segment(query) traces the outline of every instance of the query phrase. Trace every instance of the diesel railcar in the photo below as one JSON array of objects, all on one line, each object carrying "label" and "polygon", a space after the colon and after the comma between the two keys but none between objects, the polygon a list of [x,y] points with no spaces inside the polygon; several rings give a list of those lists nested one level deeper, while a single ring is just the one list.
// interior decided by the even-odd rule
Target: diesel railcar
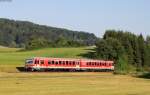
[{"label": "diesel railcar", "polygon": [[113,61],[99,60],[85,59],[81,59],[65,58],[51,58],[39,57],[35,57],[33,58],[27,59],[25,62],[25,70],[30,71],[38,71],[53,70],[62,70],[77,71],[82,70],[80,71],[96,70],[108,70],[113,71],[114,69],[114,63]]}]

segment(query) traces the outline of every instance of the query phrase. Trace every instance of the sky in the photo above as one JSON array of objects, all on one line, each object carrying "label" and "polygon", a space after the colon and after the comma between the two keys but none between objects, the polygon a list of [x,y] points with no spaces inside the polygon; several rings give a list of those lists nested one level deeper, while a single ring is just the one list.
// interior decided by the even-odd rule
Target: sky
[{"label": "sky", "polygon": [[98,37],[102,37],[104,35],[105,31],[105,30],[112,29],[120,30],[129,31],[136,34],[142,34],[145,36],[150,35],[150,0],[0,0],[0,18],[5,18],[17,20],[30,21],[38,24],[56,27],[65,28],[72,30],[83,31],[93,33]]}]

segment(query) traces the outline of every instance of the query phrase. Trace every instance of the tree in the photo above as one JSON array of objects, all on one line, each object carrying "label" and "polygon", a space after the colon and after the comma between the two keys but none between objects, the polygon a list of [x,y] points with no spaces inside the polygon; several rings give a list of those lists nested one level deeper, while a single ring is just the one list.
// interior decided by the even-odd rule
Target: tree
[{"label": "tree", "polygon": [[133,50],[134,58],[134,65],[138,68],[136,69],[140,69],[142,67],[141,54],[139,49],[139,45],[138,40],[136,36],[133,36],[132,43],[133,48],[134,52]]},{"label": "tree", "polygon": [[111,58],[110,57],[110,52],[112,52],[112,47],[108,45],[106,40],[100,39],[102,40],[99,40],[96,44],[96,50],[95,48],[96,52],[95,57],[100,59],[104,59],[106,60],[109,59],[113,59]]},{"label": "tree", "polygon": [[138,35],[138,39],[139,49],[141,56],[141,62],[142,68],[145,64],[146,52],[146,47],[143,36],[142,35],[141,33],[139,37]]},{"label": "tree", "polygon": [[[147,36],[146,39],[146,50],[145,55],[146,53],[145,62],[145,67],[148,68],[150,67],[150,36]],[[149,70],[150,72],[150,69]]]},{"label": "tree", "polygon": [[67,39],[63,38],[65,37],[60,36],[56,41],[56,45],[59,47],[67,47],[68,46]]},{"label": "tree", "polygon": [[108,38],[105,40],[101,40],[96,44],[97,48],[96,46],[96,52],[97,56],[98,56],[102,58],[107,59],[117,60],[120,58],[118,57],[125,53],[124,50],[123,46],[121,44],[117,39],[112,38]]},{"label": "tree", "polygon": [[43,47],[47,47],[48,46],[48,42],[43,38],[44,39],[40,38],[36,39],[35,38],[31,38],[30,41],[29,40],[27,44],[26,42],[26,47],[24,47],[28,50],[42,48]]},{"label": "tree", "polygon": [[127,59],[125,55],[123,55],[120,57],[119,58],[116,63],[115,66],[115,73],[119,74],[117,73],[121,74],[125,74],[128,73],[128,69],[129,67],[127,61]]}]

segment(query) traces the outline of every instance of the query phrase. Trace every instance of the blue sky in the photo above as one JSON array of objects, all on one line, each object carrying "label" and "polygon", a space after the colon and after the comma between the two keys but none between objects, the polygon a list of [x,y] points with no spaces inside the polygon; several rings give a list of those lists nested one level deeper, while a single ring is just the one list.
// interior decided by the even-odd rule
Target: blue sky
[{"label": "blue sky", "polygon": [[106,29],[118,29],[126,31],[129,31],[138,34],[142,33],[144,36],[149,35],[150,35],[150,0],[11,0],[13,1],[9,2],[0,1],[0,18],[6,18],[18,20],[25,20],[44,25],[65,28],[73,30],[84,31],[92,33],[99,37],[102,37]]}]

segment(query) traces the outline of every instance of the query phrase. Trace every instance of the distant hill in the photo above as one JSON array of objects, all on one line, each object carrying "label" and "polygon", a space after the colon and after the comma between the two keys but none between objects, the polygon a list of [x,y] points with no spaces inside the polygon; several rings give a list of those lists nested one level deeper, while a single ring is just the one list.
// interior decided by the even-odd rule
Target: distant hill
[{"label": "distant hill", "polygon": [[[44,41],[39,43],[42,44],[45,42],[51,44],[56,44],[59,40],[60,42],[58,43],[65,43],[60,41],[60,40],[64,39],[63,40],[67,41],[67,44],[71,45],[73,43],[79,43],[83,45],[83,44],[88,46],[89,45],[94,45],[97,38],[93,33],[88,33],[79,31],[75,31],[59,28],[52,27],[48,26],[35,24],[31,22],[25,21],[18,21],[1,18],[0,19],[0,45],[6,46],[9,47],[24,47],[28,44],[32,44],[29,41],[38,39],[37,42],[40,40]],[[55,45],[56,47],[58,46],[56,45]]]}]

